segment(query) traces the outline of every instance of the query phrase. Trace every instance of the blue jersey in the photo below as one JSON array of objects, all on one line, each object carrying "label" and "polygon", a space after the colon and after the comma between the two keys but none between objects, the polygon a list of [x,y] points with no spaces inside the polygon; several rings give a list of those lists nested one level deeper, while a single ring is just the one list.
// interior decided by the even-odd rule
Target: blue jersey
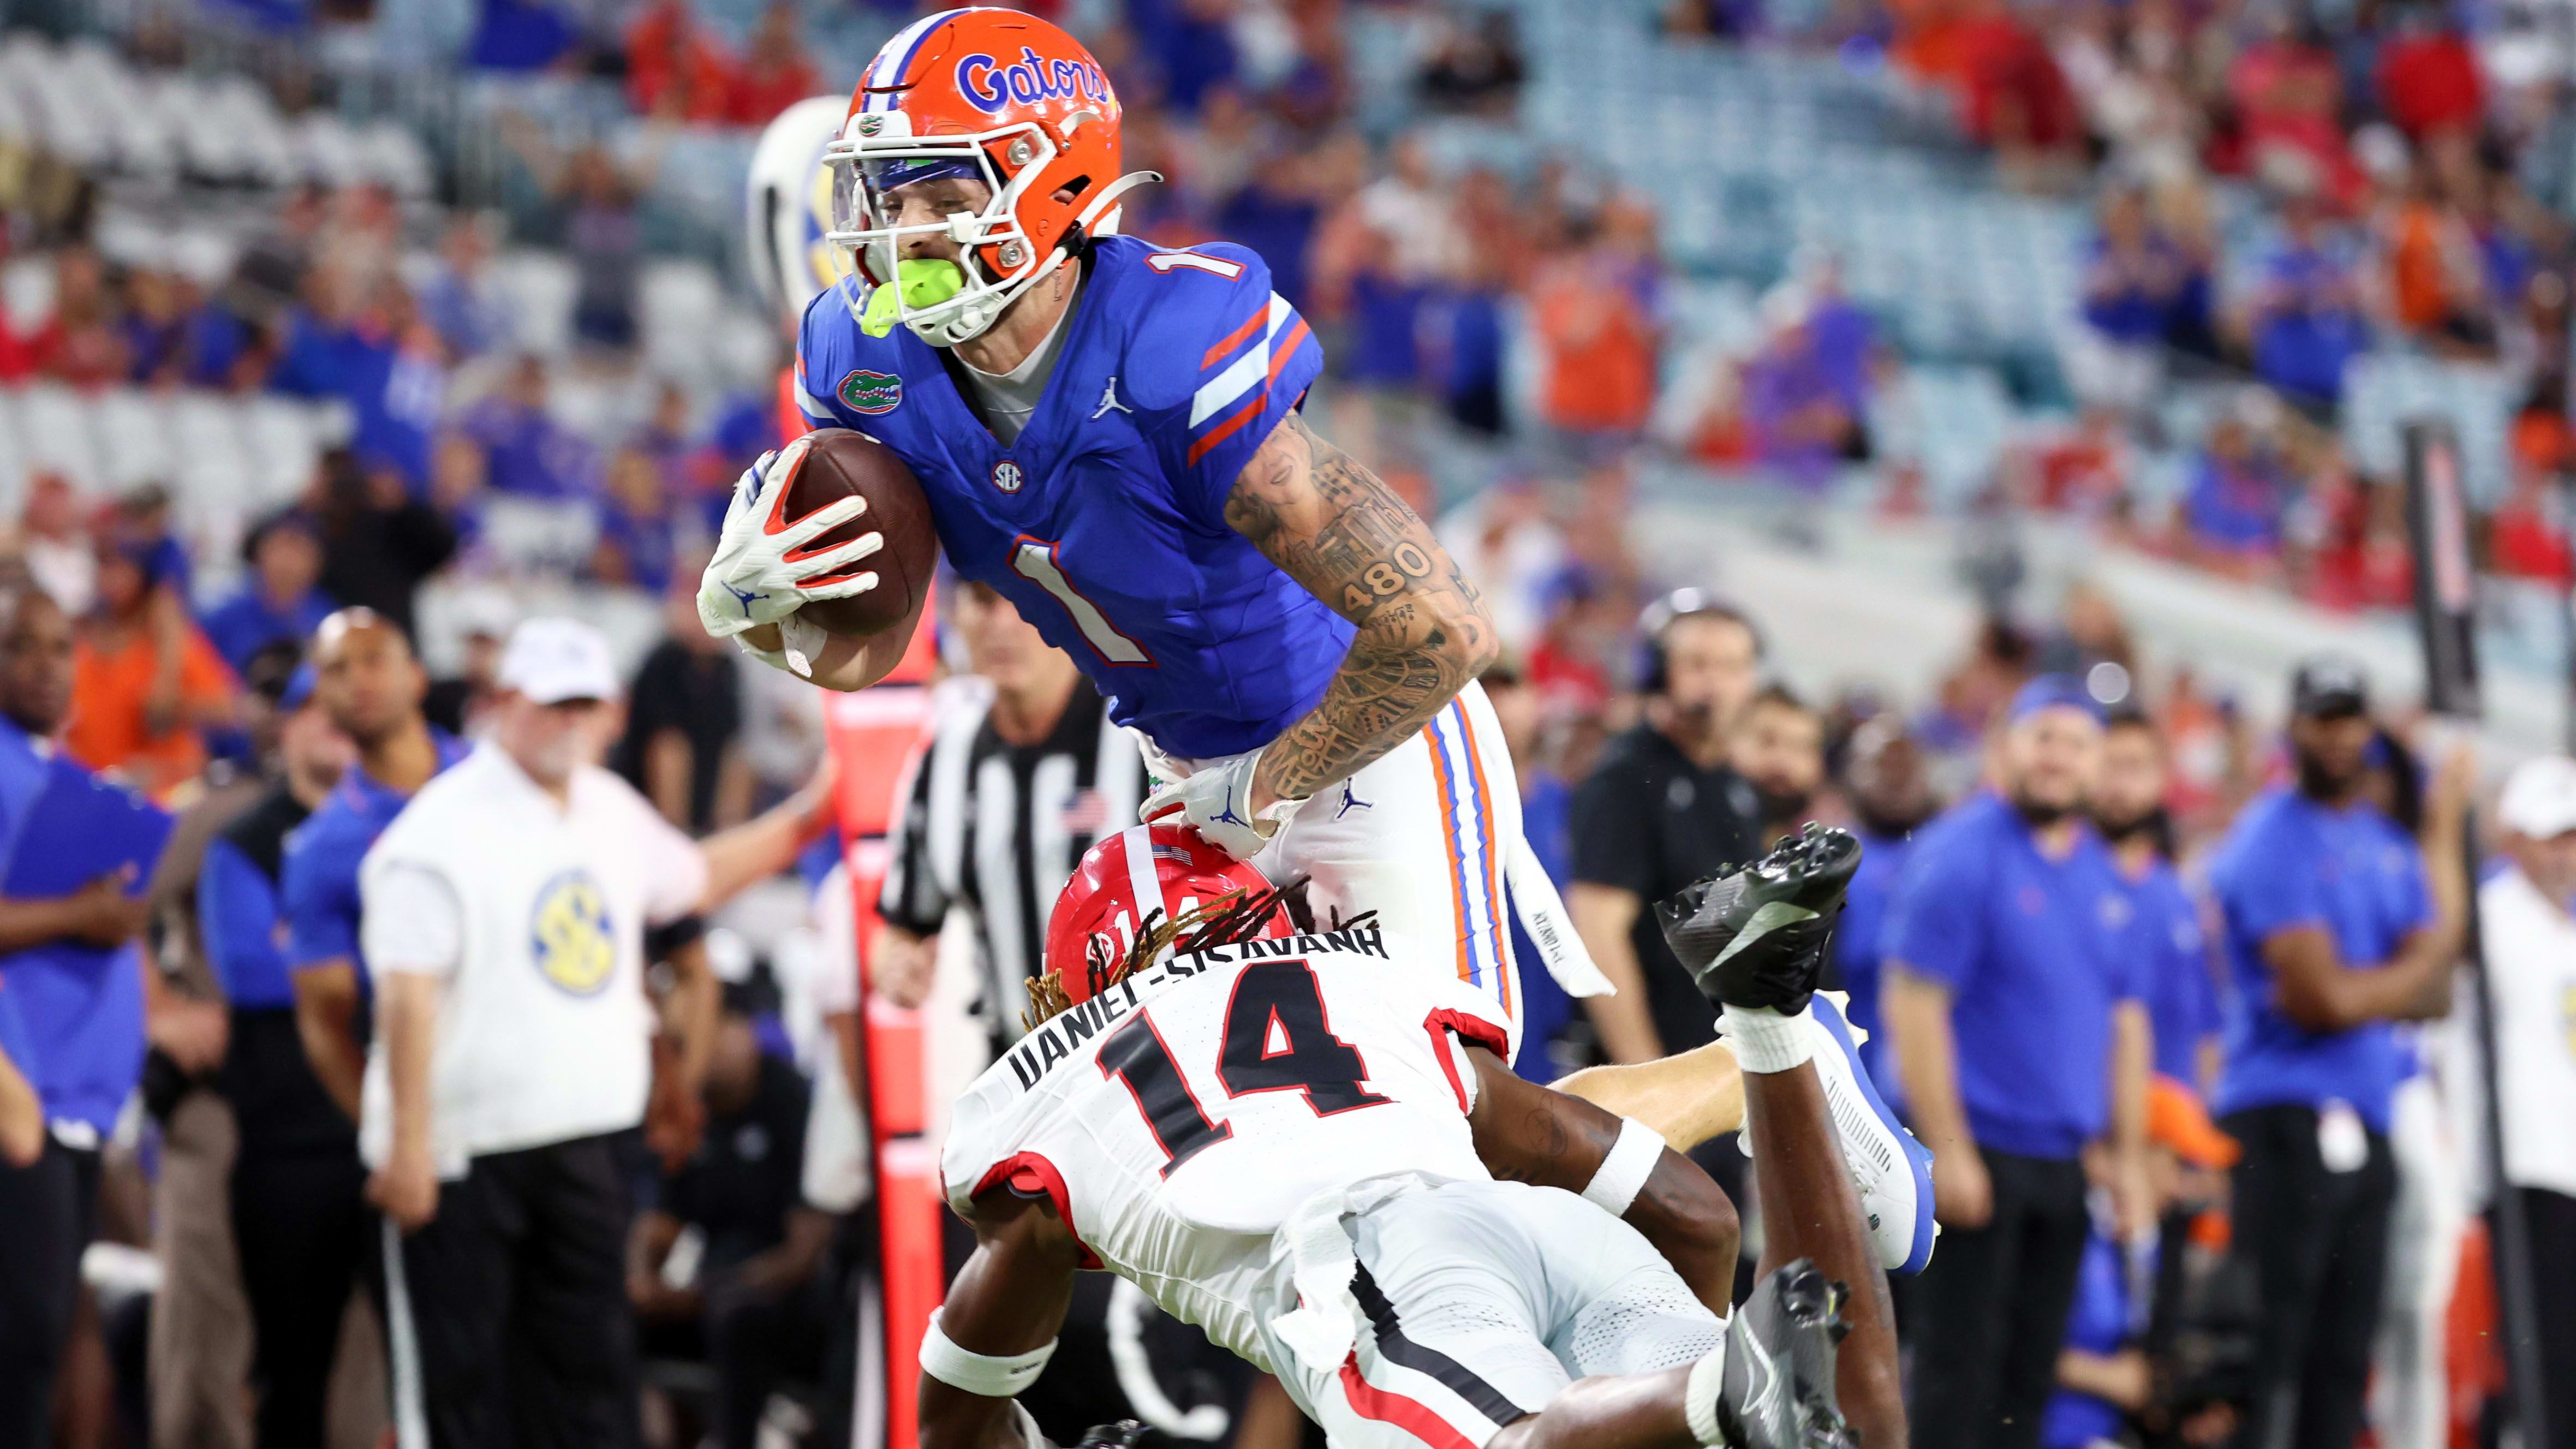
[{"label": "blue jersey", "polygon": [[814,426],[858,429],[892,449],[919,479],[951,568],[1006,595],[1047,640],[1068,653],[1106,699],[1114,721],[1136,726],[1176,758],[1206,758],[1259,748],[1318,702],[1352,640],[1352,626],[1271,563],[1224,520],[1225,498],[1248,461],[1321,372],[1321,349],[1302,317],[1272,290],[1268,267],[1249,249],[1223,244],[1172,252],[1126,237],[1099,239],[1052,376],[1022,435],[1006,449],[969,407],[937,351],[900,326],[884,339],[866,336],[851,315],[852,281],[823,293],[805,311],[796,374],[799,405]]},{"label": "blue jersey", "polygon": [[2331,934],[2340,963],[2348,969],[2377,969],[2396,954],[2410,934],[2433,924],[2435,913],[2420,849],[2414,839],[2376,807],[2363,803],[2332,809],[2290,788],[2259,795],[2239,815],[2208,868],[2211,890],[2224,922],[2224,944],[2235,990],[2228,1012],[2224,1068],[2214,1104],[2222,1115],[2268,1105],[2348,1102],[2374,1131],[2387,1132],[2394,1089],[2412,1070],[2408,1054],[2389,1021],[2375,1020],[2336,1032],[2311,1033],[2280,1010],[2262,946],[2274,934],[2312,926]]},{"label": "blue jersey", "polygon": [[2015,1155],[2069,1161],[2108,1126],[2115,1006],[2144,996],[2126,891],[2106,846],[2085,826],[2067,856],[2055,860],[2040,852],[2032,827],[1999,795],[1981,791],[1917,832],[1886,909],[1878,946],[1882,968],[1893,962],[1950,990],[1960,1100],[1975,1138],[1985,1148]]},{"label": "blue jersey", "polygon": [[[285,965],[295,970],[321,966],[342,958],[363,967],[359,944],[360,898],[358,880],[360,864],[375,840],[408,803],[411,796],[389,789],[353,765],[323,803],[286,840],[279,885],[286,928]],[[465,757],[471,747],[434,727],[431,731],[441,772]],[[367,979],[362,968],[358,973],[362,990]]]},{"label": "blue jersey", "polygon": [[205,957],[227,1001],[237,1009],[270,1009],[293,1006],[293,994],[283,947],[277,881],[263,870],[234,842],[219,835],[208,842],[197,887],[198,919]]},{"label": "blue jersey", "polygon": [[[53,937],[11,951],[0,963],[32,1051],[28,1074],[53,1124],[80,1123],[101,1137],[108,1133],[139,1078],[146,1053],[141,947],[135,942],[104,948],[73,937]],[[59,899],[113,869],[131,867],[139,880],[148,879],[168,836],[169,816],[62,755],[35,756],[36,744],[14,725],[0,724],[9,761],[0,770],[0,827],[15,839],[0,869],[0,891],[18,899]],[[44,771],[40,785],[23,771],[26,758],[38,758]]]}]

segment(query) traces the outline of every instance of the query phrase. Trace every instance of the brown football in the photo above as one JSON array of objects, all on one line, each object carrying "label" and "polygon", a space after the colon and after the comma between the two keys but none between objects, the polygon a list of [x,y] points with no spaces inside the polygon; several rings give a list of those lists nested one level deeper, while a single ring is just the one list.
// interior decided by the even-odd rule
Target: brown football
[{"label": "brown football", "polygon": [[885,632],[910,616],[932,586],[938,546],[925,495],[910,469],[888,448],[856,431],[824,428],[811,434],[811,446],[789,487],[785,510],[791,523],[843,497],[862,496],[868,507],[856,518],[823,534],[808,547],[821,549],[874,530],[884,534],[883,548],[855,566],[879,576],[877,587],[848,598],[807,602],[799,616],[836,635],[862,637]]}]

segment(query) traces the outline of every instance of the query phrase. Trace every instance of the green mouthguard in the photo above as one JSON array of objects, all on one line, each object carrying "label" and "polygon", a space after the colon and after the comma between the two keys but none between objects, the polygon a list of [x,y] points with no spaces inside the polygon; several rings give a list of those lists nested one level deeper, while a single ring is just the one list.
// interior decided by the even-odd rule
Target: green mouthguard
[{"label": "green mouthguard", "polygon": [[932,307],[957,295],[964,288],[964,273],[951,261],[932,259],[910,259],[899,262],[897,285],[876,287],[872,292],[864,312],[861,327],[869,336],[881,338],[889,335],[898,322],[897,294],[899,289],[903,307],[916,311]]}]

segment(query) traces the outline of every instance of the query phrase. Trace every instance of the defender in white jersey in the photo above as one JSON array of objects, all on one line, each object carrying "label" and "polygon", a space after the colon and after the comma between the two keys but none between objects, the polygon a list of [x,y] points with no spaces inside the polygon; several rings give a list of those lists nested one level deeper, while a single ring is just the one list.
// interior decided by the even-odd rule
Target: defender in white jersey
[{"label": "defender in white jersey", "polygon": [[[1824,1449],[1852,1442],[1835,1397],[1842,1283],[1861,1283],[1859,1354],[1841,1377],[1871,1449],[1903,1441],[1884,1288],[1814,1072],[1776,1043],[1765,1069],[1795,1076],[1802,1116],[1760,1122],[1759,1141],[1812,1202],[1765,1201],[1785,1222],[1778,1249],[1811,1257],[1770,1274],[1731,1325],[1723,1319],[1735,1256],[1735,1213],[1707,1176],[1637,1124],[1514,1078],[1500,1062],[1506,1027],[1494,1001],[1461,981],[1388,965],[1389,940],[1367,923],[1290,936],[1267,884],[1188,833],[1137,827],[1094,848],[1059,903],[1028,1036],[978,1080],[953,1112],[942,1168],[950,1203],[977,1228],[979,1245],[925,1339],[922,1438],[933,1449],[1039,1445],[1034,1424],[1005,1404],[1046,1362],[1076,1268],[1109,1269],[1281,1381],[1336,1446],[1539,1444]],[[1790,951],[1821,962],[1821,940],[1754,928],[1733,952],[1749,964]],[[1814,1040],[1795,1018],[1777,1018],[1771,1035],[1794,1046]],[[1747,1079],[1756,1118],[1773,1083]]]}]

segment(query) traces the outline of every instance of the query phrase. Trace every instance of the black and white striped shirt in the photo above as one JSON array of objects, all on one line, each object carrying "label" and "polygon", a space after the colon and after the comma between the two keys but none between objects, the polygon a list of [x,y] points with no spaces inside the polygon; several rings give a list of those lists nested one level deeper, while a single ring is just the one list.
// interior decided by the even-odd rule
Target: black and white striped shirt
[{"label": "black and white striped shirt", "polygon": [[1042,969],[1045,927],[1053,902],[1083,854],[1096,839],[1133,823],[1144,791],[1145,770],[1133,735],[1108,721],[1104,702],[1087,682],[1079,682],[1049,738],[1033,746],[1011,746],[992,728],[989,702],[961,704],[941,715],[926,753],[914,762],[905,808],[889,835],[890,860],[879,907],[884,921],[922,937],[938,933],[954,907],[971,908],[983,977],[973,1010],[998,1047],[1021,1036],[1022,982]]}]

